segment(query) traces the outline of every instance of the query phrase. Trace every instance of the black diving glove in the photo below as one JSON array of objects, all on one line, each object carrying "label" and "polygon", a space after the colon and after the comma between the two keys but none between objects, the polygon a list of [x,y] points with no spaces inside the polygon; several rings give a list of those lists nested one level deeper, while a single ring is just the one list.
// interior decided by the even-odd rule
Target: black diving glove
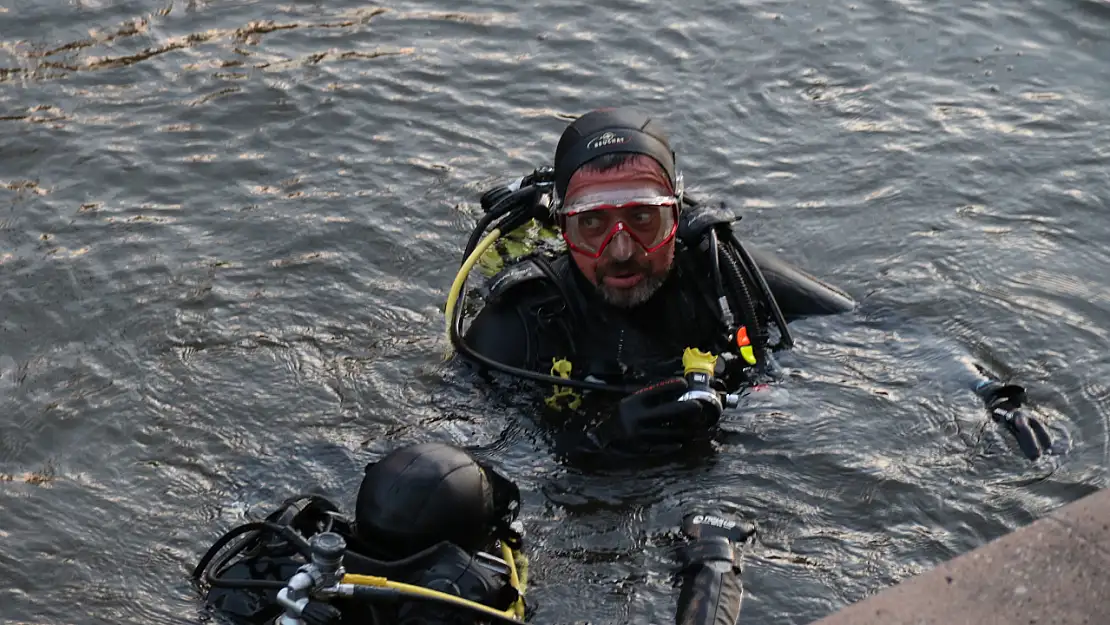
[{"label": "black diving glove", "polygon": [[722,409],[720,405],[698,400],[680,400],[682,396],[689,388],[685,379],[676,377],[643,388],[621,400],[618,406],[617,413],[591,431],[591,436],[601,447],[618,446],[657,446],[661,445],[678,446],[687,441],[707,438],[720,420]]},{"label": "black diving glove", "polygon": [[692,514],[683,518],[683,533],[690,541],[679,551],[681,588],[676,615],[676,625],[734,625],[738,622],[744,590],[737,553],[738,547],[744,545],[755,532],[754,528],[746,527],[714,515]]},{"label": "black diving glove", "polygon": [[1025,414],[1021,409],[1026,399],[1025,389],[1018,385],[1006,384],[990,379],[979,382],[974,389],[984,401],[994,420],[1004,424],[1015,437],[1024,455],[1030,460],[1035,460],[1052,449],[1052,439],[1045,427],[1035,418]]},{"label": "black diving glove", "polygon": [[304,606],[303,610],[299,617],[308,625],[336,625],[342,617],[342,615],[338,608],[327,603],[313,600],[309,600]]}]

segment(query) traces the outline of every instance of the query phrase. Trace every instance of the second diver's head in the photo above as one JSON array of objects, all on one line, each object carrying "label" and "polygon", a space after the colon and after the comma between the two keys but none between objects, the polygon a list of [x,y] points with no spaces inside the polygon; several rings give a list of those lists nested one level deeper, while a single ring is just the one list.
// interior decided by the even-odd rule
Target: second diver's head
[{"label": "second diver's head", "polygon": [[481,550],[490,542],[500,521],[507,522],[514,518],[519,504],[519,490],[512,482],[458,447],[440,443],[423,443],[398,448],[378,461],[367,465],[355,506],[355,531],[358,538],[384,557],[395,558],[407,557],[443,541],[448,541],[470,552]]},{"label": "second diver's head", "polygon": [[676,174],[674,153],[664,132],[652,118],[632,109],[598,109],[576,119],[564,132],[557,147],[554,162],[557,217],[574,263],[585,278],[594,285],[604,300],[617,307],[632,308],[649,300],[665,282],[672,268],[681,199],[681,178]]}]

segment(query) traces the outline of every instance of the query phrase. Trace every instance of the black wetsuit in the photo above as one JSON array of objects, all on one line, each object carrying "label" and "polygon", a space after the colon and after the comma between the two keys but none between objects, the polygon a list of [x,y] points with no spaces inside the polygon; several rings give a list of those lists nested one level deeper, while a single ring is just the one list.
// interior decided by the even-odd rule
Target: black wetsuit
[{"label": "black wetsuit", "polygon": [[[686,346],[718,354],[733,350],[730,339],[736,327],[726,328],[722,322],[709,255],[680,236],[676,243],[674,262],[669,278],[646,303],[627,310],[605,303],[566,253],[548,264],[550,271],[543,271],[531,258],[515,264],[490,281],[485,306],[467,329],[466,341],[478,353],[511,366],[548,373],[554,360],[567,359],[573,366],[572,376],[580,379],[590,375],[612,383],[642,385],[666,377],[682,375],[681,357]],[[834,314],[850,310],[855,303],[845,294],[794,268],[770,254],[745,246],[762,272],[786,322],[813,315]],[[759,296],[754,284],[743,293],[734,293],[733,314],[739,319],[743,302],[749,302],[761,329],[773,325],[769,308]],[[744,382],[738,375],[743,362],[727,371],[729,386],[736,387]],[[683,216],[684,223],[697,216],[700,209],[688,208]],[[757,328],[749,328],[754,343]],[[719,246],[729,244],[722,235]]]},{"label": "black wetsuit", "polygon": [[581,378],[591,375],[615,383],[633,383],[681,373],[681,356],[686,346],[719,353],[723,345],[724,331],[703,293],[710,292],[691,261],[693,255],[684,249],[678,252],[670,276],[648,302],[631,309],[620,309],[603,301],[567,256],[561,256],[550,265],[559,282],[553,283],[530,262],[516,266],[493,283],[487,305],[468,328],[467,341],[476,351],[502,363],[547,373],[555,360],[566,358],[573,366],[572,377]]}]

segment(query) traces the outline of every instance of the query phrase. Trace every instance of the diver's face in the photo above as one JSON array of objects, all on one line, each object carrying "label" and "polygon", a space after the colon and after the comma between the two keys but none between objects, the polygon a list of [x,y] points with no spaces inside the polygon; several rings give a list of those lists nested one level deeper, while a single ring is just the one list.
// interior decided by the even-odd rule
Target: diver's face
[{"label": "diver's face", "polygon": [[619,230],[614,235],[598,257],[571,250],[572,258],[585,278],[594,285],[605,301],[617,307],[630,308],[644,303],[654,295],[665,281],[673,264],[674,246],[673,238],[650,253],[625,230]]},{"label": "diver's face", "polygon": [[678,208],[673,196],[659,186],[627,181],[617,169],[612,176],[593,179],[588,183],[575,187],[574,195],[569,195],[564,203],[563,234],[576,265],[585,278],[595,286],[603,299],[614,306],[628,308],[643,304],[655,294],[666,280],[673,264]]}]

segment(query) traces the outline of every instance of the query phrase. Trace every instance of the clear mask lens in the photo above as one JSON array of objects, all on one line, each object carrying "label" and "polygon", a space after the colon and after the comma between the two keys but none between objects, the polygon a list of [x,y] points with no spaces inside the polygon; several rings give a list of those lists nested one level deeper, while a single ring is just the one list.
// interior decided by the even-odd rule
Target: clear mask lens
[{"label": "clear mask lens", "polygon": [[609,198],[587,202],[579,201],[566,208],[563,229],[564,238],[570,247],[582,253],[599,256],[611,240],[621,232],[625,232],[647,252],[653,251],[669,241],[677,231],[677,199],[671,196],[647,196],[639,197]]}]

